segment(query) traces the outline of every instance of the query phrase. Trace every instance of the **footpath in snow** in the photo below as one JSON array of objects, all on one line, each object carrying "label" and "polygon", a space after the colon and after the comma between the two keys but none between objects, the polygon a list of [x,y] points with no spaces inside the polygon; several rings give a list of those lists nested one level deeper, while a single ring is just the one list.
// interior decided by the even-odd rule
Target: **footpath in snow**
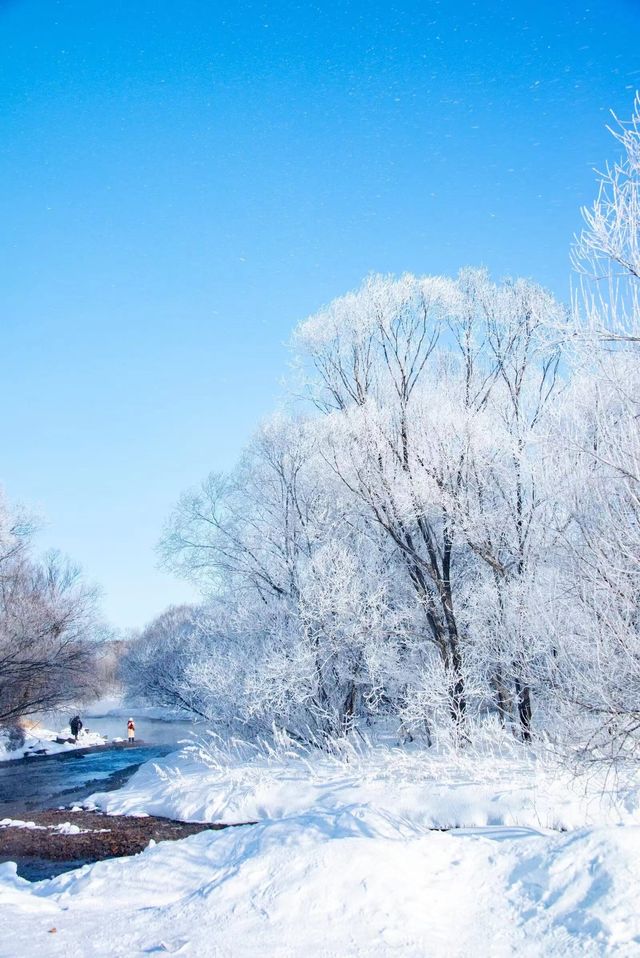
[{"label": "footpath in snow", "polygon": [[211,748],[169,756],[160,764],[143,766],[121,791],[94,795],[91,804],[110,813],[158,814],[190,820],[221,821],[259,820],[257,825],[198,834],[179,842],[153,844],[140,855],[98,863],[34,885],[19,879],[11,863],[0,867],[0,956],[132,956],[171,954],[198,956],[414,956],[424,958],[531,956],[640,955],[640,819],[637,786],[606,791],[602,781],[573,779],[523,755],[472,757],[462,762],[449,756],[378,747],[339,759],[280,750],[276,753]]}]

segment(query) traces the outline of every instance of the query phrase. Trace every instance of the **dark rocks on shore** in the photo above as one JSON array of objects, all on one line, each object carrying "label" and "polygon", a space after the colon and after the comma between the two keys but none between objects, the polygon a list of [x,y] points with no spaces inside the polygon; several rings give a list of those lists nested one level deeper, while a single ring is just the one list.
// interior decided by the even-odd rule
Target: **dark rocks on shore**
[{"label": "dark rocks on shore", "polygon": [[[202,831],[223,829],[230,826],[214,823],[187,823],[151,816],[106,815],[95,811],[74,811],[62,809],[25,814],[25,820],[39,827],[0,825],[0,861],[17,861],[35,859],[59,862],[96,861],[139,853],[153,840],[157,842],[184,838]],[[67,824],[78,828],[65,830]]]}]

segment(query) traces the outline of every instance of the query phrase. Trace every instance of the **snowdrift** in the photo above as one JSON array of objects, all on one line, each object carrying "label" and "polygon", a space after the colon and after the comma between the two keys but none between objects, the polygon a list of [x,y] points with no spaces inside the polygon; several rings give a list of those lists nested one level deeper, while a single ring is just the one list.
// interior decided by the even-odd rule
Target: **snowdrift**
[{"label": "snowdrift", "polygon": [[[640,954],[640,828],[635,791],[603,793],[596,802],[596,782],[555,778],[552,769],[523,756],[477,757],[464,763],[449,757],[381,748],[340,758],[296,752],[206,748],[174,754],[160,764],[143,766],[122,791],[93,795],[93,804],[114,812],[150,813],[259,823],[149,846],[141,855],[90,865],[52,880],[31,884],[17,877],[14,864],[0,865],[0,957],[41,956],[133,958],[151,954],[294,958],[375,958],[396,955],[412,958],[465,958],[631,956]],[[553,828],[577,826],[572,832],[554,832]],[[455,826],[448,833],[431,829]]]}]

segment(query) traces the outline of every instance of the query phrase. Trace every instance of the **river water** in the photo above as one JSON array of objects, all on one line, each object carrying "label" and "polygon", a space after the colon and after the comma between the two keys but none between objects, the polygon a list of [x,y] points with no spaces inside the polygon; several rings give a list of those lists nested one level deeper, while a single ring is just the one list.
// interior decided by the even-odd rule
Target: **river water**
[{"label": "river water", "polygon": [[[43,756],[9,762],[0,766],[0,818],[21,818],[30,810],[35,811],[80,802],[96,791],[111,790],[122,786],[142,763],[160,758],[192,739],[202,729],[196,723],[182,721],[163,721],[133,716],[136,722],[136,746],[112,747],[107,745],[89,753],[68,752],[57,755]],[[100,716],[85,716],[83,721],[86,728],[103,734],[109,739],[126,737],[126,717]],[[41,726],[62,730],[66,717],[58,716],[43,716]]]},{"label": "river water", "polygon": [[[59,754],[11,761],[0,765],[0,818],[28,819],[30,813],[80,803],[94,792],[113,790],[122,786],[144,762],[157,760],[192,740],[203,729],[197,723],[182,721],[163,721],[133,715],[136,725],[136,742],[133,746],[109,744],[90,752],[71,751]],[[92,858],[73,861],[57,861],[23,856],[17,859],[18,874],[34,882],[91,862]],[[100,733],[110,740],[126,738],[127,717],[82,715],[85,729]],[[40,726],[62,731],[69,716],[57,714],[40,716]],[[7,859],[0,852],[0,862]]]}]

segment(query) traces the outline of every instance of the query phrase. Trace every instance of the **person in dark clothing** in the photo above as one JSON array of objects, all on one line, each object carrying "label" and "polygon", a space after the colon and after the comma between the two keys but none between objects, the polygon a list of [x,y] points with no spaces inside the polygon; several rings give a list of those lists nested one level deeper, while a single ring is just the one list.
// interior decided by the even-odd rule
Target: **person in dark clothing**
[{"label": "person in dark clothing", "polygon": [[77,742],[79,733],[83,726],[83,724],[78,714],[70,720],[70,724],[71,732],[73,736],[75,741]]}]

